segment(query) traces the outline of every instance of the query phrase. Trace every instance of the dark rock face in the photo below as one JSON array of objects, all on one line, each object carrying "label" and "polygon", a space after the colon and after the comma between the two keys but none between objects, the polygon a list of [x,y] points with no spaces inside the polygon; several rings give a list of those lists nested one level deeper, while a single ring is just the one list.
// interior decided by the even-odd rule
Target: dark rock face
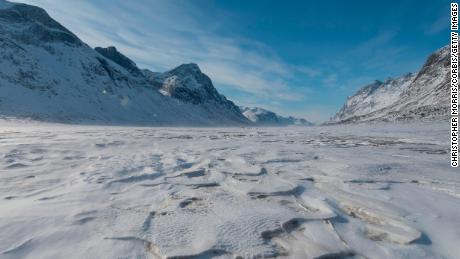
[{"label": "dark rock face", "polygon": [[185,102],[196,104],[200,104],[208,102],[224,103],[229,102],[224,96],[220,95],[214,87],[209,77],[203,73],[197,65],[192,63],[193,64],[183,64],[171,70],[164,73],[154,73],[147,70],[142,71],[144,74],[155,87],[160,89],[164,94]]},{"label": "dark rock face", "polygon": [[221,103],[227,101],[222,98],[214,87],[209,77],[202,73],[198,66],[192,63],[193,64],[184,64],[177,67],[172,70],[165,73],[161,76],[164,78],[162,88],[160,88],[171,96],[177,99],[195,104],[200,104],[212,100]]},{"label": "dark rock face", "polygon": [[[10,25],[27,26],[27,29],[18,31],[9,30],[13,38],[27,44],[37,44],[51,42],[61,42],[76,45],[82,45],[83,43],[71,32],[50,17],[46,12],[46,11],[38,7],[22,4],[13,4],[10,6],[0,10],[0,21]],[[6,33],[6,28],[0,28],[0,34]]]},{"label": "dark rock face", "polygon": [[158,90],[162,89],[161,88],[163,83],[161,78],[162,73],[158,72],[154,72],[149,70],[150,69],[142,69],[141,72],[143,75],[147,80],[152,87]]},{"label": "dark rock face", "polygon": [[106,48],[98,47],[95,48],[96,51],[105,57],[111,60],[122,67],[129,71],[131,73],[135,75],[139,75],[143,74],[141,72],[135,63],[127,57],[118,51],[115,47],[111,46]]}]

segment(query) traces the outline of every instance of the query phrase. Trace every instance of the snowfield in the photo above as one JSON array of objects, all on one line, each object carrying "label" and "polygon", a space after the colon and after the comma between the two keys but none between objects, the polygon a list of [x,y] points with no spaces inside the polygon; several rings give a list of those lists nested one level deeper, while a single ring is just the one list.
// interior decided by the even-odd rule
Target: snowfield
[{"label": "snowfield", "polygon": [[0,128],[0,258],[309,258],[458,258],[460,251],[460,173],[449,166],[449,126],[435,123],[273,128],[175,128],[80,126],[2,121]]}]

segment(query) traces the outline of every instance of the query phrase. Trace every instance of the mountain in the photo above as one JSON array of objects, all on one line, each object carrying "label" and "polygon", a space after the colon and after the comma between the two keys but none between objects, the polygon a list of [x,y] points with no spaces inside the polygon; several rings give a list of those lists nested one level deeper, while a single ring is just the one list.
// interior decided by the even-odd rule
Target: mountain
[{"label": "mountain", "polygon": [[248,120],[241,113],[238,107],[233,102],[229,100],[223,95],[219,94],[213,85],[210,78],[201,71],[197,64],[192,63],[190,64],[183,64],[169,71],[162,73],[157,73],[144,69],[142,72],[149,82],[164,95],[171,97],[185,103],[188,103],[201,106],[210,109],[217,107],[228,112],[227,116],[232,118],[237,121],[244,122]]},{"label": "mountain", "polygon": [[410,73],[397,78],[390,78],[384,81],[384,82],[377,80],[373,83],[362,88],[354,95],[348,98],[346,102],[339,112],[330,120],[335,121],[341,121],[373,112],[391,105],[397,101],[404,90],[406,90],[415,77],[416,76]]},{"label": "mountain", "polygon": [[[136,64],[113,47],[92,49],[75,35],[49,16],[42,8],[0,0],[0,116],[38,119],[51,121],[70,122],[163,125],[245,125],[251,123],[241,114],[238,107],[217,92],[209,78],[201,72],[197,65],[185,64],[165,73],[148,73],[138,68]],[[151,74],[159,75],[153,81]]]},{"label": "mountain", "polygon": [[444,118],[448,116],[450,89],[449,83],[450,59],[449,60],[450,49],[448,45],[431,54],[419,72],[415,74],[407,74],[395,79],[389,79],[384,82],[377,81],[360,89],[355,95],[351,96],[340,110],[328,123],[340,123],[374,121],[399,121],[422,120],[435,120]]},{"label": "mountain", "polygon": [[240,109],[244,116],[254,123],[259,126],[280,126],[297,125],[310,126],[314,124],[302,118],[296,118],[291,116],[285,117],[279,115],[271,111],[262,108],[256,107],[245,107],[241,106]]}]

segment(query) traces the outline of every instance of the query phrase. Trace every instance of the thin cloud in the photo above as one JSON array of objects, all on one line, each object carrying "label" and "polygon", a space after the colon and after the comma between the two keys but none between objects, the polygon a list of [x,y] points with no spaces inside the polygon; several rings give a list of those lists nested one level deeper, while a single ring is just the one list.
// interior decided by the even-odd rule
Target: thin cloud
[{"label": "thin cloud", "polygon": [[311,78],[317,77],[318,76],[322,74],[322,71],[320,69],[316,68],[309,67],[305,66],[298,66],[294,69],[296,69],[298,73],[303,74]]},{"label": "thin cloud", "polygon": [[335,86],[337,82],[338,75],[336,74],[329,74],[323,81],[324,85],[329,86]]},{"label": "thin cloud", "polygon": [[379,33],[373,37],[364,42],[355,48],[352,52],[353,54],[358,55],[370,55],[380,50],[386,45],[390,43],[395,37],[397,32],[393,31],[385,31],[380,33]]},{"label": "thin cloud", "polygon": [[429,25],[426,31],[427,34],[429,35],[433,35],[438,33],[444,30],[449,28],[449,17],[446,15],[442,15],[436,19],[433,23]]}]

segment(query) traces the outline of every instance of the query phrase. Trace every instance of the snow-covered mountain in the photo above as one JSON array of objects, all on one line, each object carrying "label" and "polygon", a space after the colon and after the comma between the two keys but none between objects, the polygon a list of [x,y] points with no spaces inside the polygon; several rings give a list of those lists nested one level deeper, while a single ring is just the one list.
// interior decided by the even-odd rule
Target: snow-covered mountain
[{"label": "snow-covered mountain", "polygon": [[240,109],[244,116],[257,125],[264,126],[276,126],[299,125],[310,126],[314,124],[302,118],[296,118],[291,116],[285,117],[279,115],[271,111],[262,108],[256,107],[247,107],[241,106]]},{"label": "snow-covered mountain", "polygon": [[137,67],[135,63],[112,47],[92,49],[71,32],[54,20],[41,8],[24,4],[18,4],[0,0],[0,116],[25,117],[52,121],[166,125],[243,125],[251,123],[241,113],[237,106],[219,94],[208,77],[202,73],[196,65],[184,65],[165,73],[157,73],[160,84],[152,84],[151,77]]},{"label": "snow-covered mountain", "polygon": [[202,106],[211,109],[214,107],[219,107],[229,112],[228,116],[233,116],[235,120],[240,120],[245,121],[247,120],[241,113],[238,107],[233,102],[229,100],[223,95],[219,94],[213,85],[210,78],[202,72],[197,64],[191,63],[189,64],[183,64],[171,70],[164,73],[157,73],[144,69],[142,72],[151,84],[160,91],[163,95],[172,97],[185,103],[189,103]]},{"label": "snow-covered mountain", "polygon": [[440,119],[448,116],[449,94],[449,55],[450,51],[449,46],[445,46],[434,53],[429,57],[419,72],[415,74],[407,74],[395,79],[389,79],[384,82],[377,81],[361,89],[354,95],[348,98],[347,101],[341,109],[330,121],[331,123],[346,122],[383,121],[424,120]]},{"label": "snow-covered mountain", "polygon": [[345,104],[337,114],[332,119],[332,121],[342,121],[357,116],[364,115],[391,105],[399,99],[401,94],[413,80],[415,76],[412,74],[407,74],[396,79],[390,78],[383,82],[377,80],[373,83],[366,86],[361,89],[354,95],[348,98]]},{"label": "snow-covered mountain", "polygon": [[136,63],[131,60],[118,51],[114,46],[111,46],[106,48],[100,47],[96,47],[95,50],[102,55],[107,58],[111,60],[127,70],[128,71],[135,76],[138,76],[142,74],[140,70],[137,66]]}]

